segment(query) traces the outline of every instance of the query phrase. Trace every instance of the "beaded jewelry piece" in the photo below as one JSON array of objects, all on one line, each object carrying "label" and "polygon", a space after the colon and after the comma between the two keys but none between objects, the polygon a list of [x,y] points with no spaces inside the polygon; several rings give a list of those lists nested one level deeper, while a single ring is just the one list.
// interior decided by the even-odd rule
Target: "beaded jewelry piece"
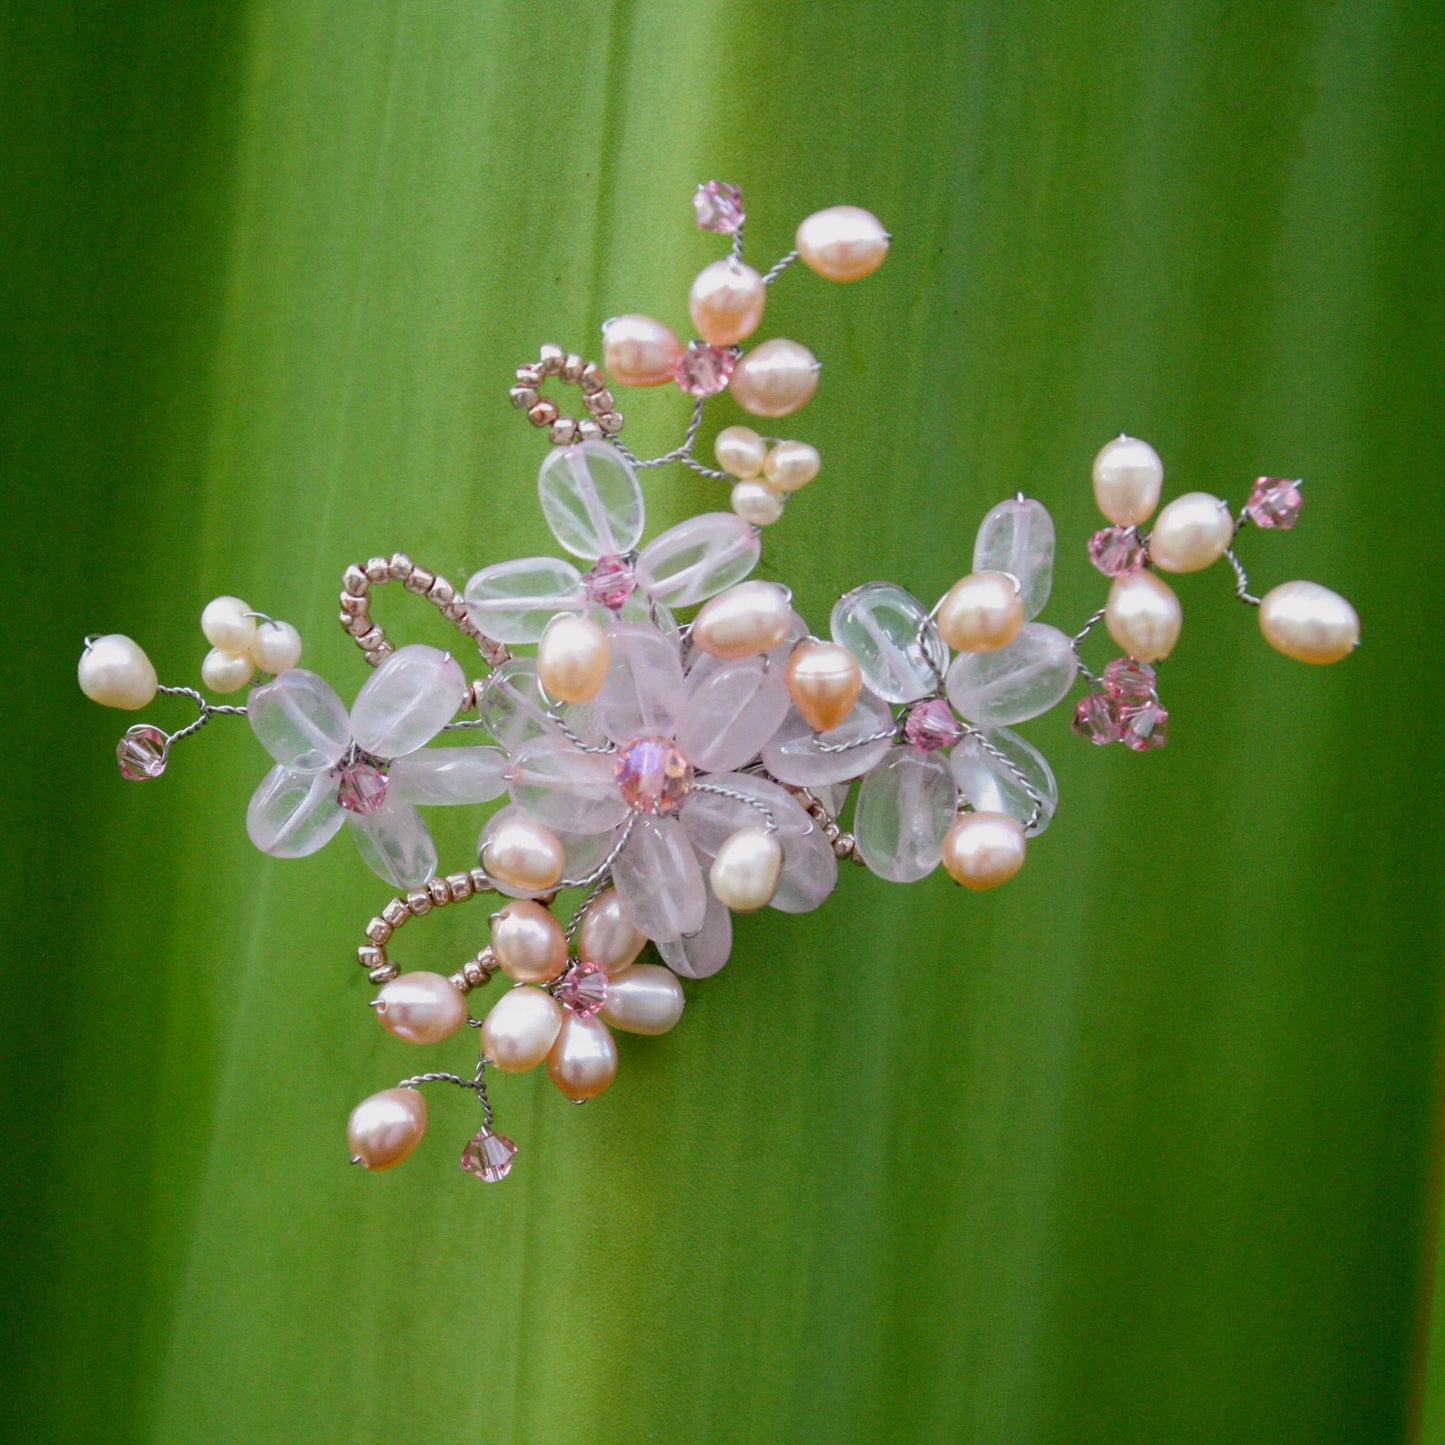
[{"label": "beaded jewelry piece", "polygon": [[[1219,497],[1193,491],[1159,507],[1164,467],[1148,443],[1122,436],[1104,446],[1092,466],[1095,497],[1109,525],[1088,542],[1089,559],[1111,581],[1106,603],[1073,635],[1036,620],[1050,597],[1055,539],[1049,512],[1021,493],[988,511],[975,538],[971,570],[932,609],[893,582],[865,582],[834,605],[827,639],[814,635],[781,585],[751,579],[765,528],[821,469],[813,446],[730,425],[715,440],[716,469],[693,452],[707,398],[726,390],[755,417],[791,416],[814,395],[820,367],[806,347],[781,337],[742,350],[763,319],[768,288],[797,259],[832,281],[858,281],[884,262],[891,237],[869,212],[843,205],[804,219],[793,251],[761,275],[743,262],[743,201],[736,187],[709,181],[693,197],[699,227],[731,238],[730,254],[701,271],[688,296],[695,340],[636,313],[605,322],[601,367],[552,345],[517,370],[509,398],[553,443],[537,480],[543,515],[568,559],[541,557],[494,563],[473,574],[463,591],[399,553],[345,569],[339,619],[374,670],[349,710],[322,677],[301,668],[297,631],[225,596],[203,609],[203,685],[221,695],[251,687],[245,707],[214,704],[192,687],[162,687],[140,646],[118,633],[85,640],[80,687],[94,701],[134,711],[161,693],[191,698],[200,715],[174,734],[143,723],[117,745],[121,775],[137,782],[162,775],[174,745],[219,715],[244,715],[273,763],[247,807],[250,839],[277,858],[312,854],[346,826],[368,866],[399,891],[366,925],[358,959],[380,991],[371,1004],[382,1026],[405,1041],[436,1045],[471,1024],[481,1032],[481,1055],[472,1073],[422,1072],[359,1103],[347,1128],[352,1161],[389,1169],[416,1148],[427,1123],[421,1084],[443,1081],[475,1092],[484,1113],[461,1167],[486,1182],[508,1174],[517,1148],[494,1129],[485,1071],[522,1072],[544,1062],[559,1091],[580,1104],[612,1083],[618,1060],[611,1029],[659,1035],[677,1024],[685,1001],[679,978],[705,979],[729,959],[734,913],[814,910],[833,892],[841,859],[905,883],[944,867],[964,887],[988,890],[1012,877],[1055,813],[1058,790],[1046,759],[1010,727],[1054,708],[1084,679],[1072,729],[1092,742],[1146,750],[1164,746],[1168,722],[1155,672],[1180,635],[1181,606],[1160,573],[1195,571],[1226,559],[1269,644],[1304,662],[1336,662],[1358,644],[1359,620],[1346,600],[1310,582],[1287,582],[1258,600],[1232,547],[1242,528],[1290,529],[1302,508],[1299,482],[1261,477],[1237,516]],[[484,945],[453,974],[401,970],[391,954],[397,932],[437,909],[500,893]],[[490,674],[471,683],[450,654],[422,645],[395,646],[369,612],[373,589],[393,582],[434,605],[478,651]],[[640,472],[672,462],[731,484],[731,509],[693,517],[646,542]],[[627,449],[612,386],[676,386],[695,399],[682,443],[647,461]],[[480,830],[477,866],[443,875],[420,807],[487,804],[508,796]],[[1122,652],[1095,675],[1079,651],[1099,621]],[[503,973],[511,985],[481,1018],[470,1016],[467,997]],[[566,417],[547,387],[577,386],[583,411]],[[569,890],[582,896],[564,924],[555,901]],[[430,747],[445,732],[491,740]],[[649,942],[661,962],[637,962]]]}]

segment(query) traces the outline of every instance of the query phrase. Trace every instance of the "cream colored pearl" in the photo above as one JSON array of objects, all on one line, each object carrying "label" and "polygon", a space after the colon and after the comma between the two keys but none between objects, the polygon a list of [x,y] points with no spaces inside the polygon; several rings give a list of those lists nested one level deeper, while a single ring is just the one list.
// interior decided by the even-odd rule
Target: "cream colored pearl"
[{"label": "cream colored pearl", "polygon": [[789,493],[798,490],[816,477],[820,469],[821,459],[817,449],[807,443],[796,441],[781,441],[768,452],[763,468],[763,476],[769,484],[782,492]]},{"label": "cream colored pearl", "polygon": [[736,482],[731,493],[731,507],[735,514],[754,526],[769,526],[782,516],[784,509],[784,500],[778,492],[764,482],[751,480]]},{"label": "cream colored pearl", "polygon": [[511,816],[495,828],[482,851],[480,860],[483,867],[493,878],[505,885],[523,892],[543,892],[557,884],[565,867],[565,855],[561,843],[549,829],[522,816]]},{"label": "cream colored pearl", "polygon": [[744,426],[731,426],[720,431],[714,443],[714,453],[719,467],[730,475],[740,479],[752,479],[762,472],[768,452],[767,445],[756,431]]},{"label": "cream colored pearl", "polygon": [[556,918],[543,905],[531,900],[514,900],[503,907],[491,918],[491,946],[499,964],[508,975],[521,982],[532,983],[548,982],[560,976],[566,966],[568,951],[564,930]]},{"label": "cream colored pearl", "polygon": [[890,238],[880,221],[868,211],[852,205],[840,205],[809,215],[798,227],[794,241],[800,257],[811,269],[828,279],[843,283],[862,279],[878,269],[887,256]]},{"label": "cream colored pearl", "polygon": [[761,321],[766,300],[766,288],[758,271],[730,257],[710,264],[697,275],[689,294],[689,313],[699,335],[713,346],[728,347],[751,335]]},{"label": "cream colored pearl", "polygon": [[1163,467],[1160,458],[1148,443],[1123,435],[1105,444],[1093,463],[1093,484],[1096,501],[1103,515],[1114,524],[1124,527],[1138,525],[1146,521],[1158,505],[1163,479]]},{"label": "cream colored pearl", "polygon": [[158,678],[154,667],[141,647],[130,638],[121,634],[107,634],[95,638],[85,649],[78,663],[78,681],[83,694],[101,705],[127,710],[135,710],[148,706],[158,691]]},{"label": "cream colored pearl", "polygon": [[812,398],[818,385],[819,364],[813,354],[803,345],[781,338],[774,338],[761,344],[739,360],[731,376],[730,389],[738,404],[752,414],[769,418],[783,417],[797,411]]},{"label": "cream colored pearl", "polygon": [[249,651],[251,659],[261,672],[274,676],[296,667],[302,654],[302,641],[297,629],[288,623],[279,621],[261,621]]},{"label": "cream colored pearl", "polygon": [[696,616],[690,632],[692,642],[703,651],[715,657],[733,659],[761,653],[779,645],[787,639],[792,625],[791,599],[783,589],[769,582],[753,580],[736,584],[705,603]]},{"label": "cream colored pearl", "polygon": [[826,732],[835,729],[849,716],[861,693],[862,674],[856,659],[843,647],[834,643],[809,640],[800,643],[790,655],[786,670],[786,684],[791,698],[799,713],[815,732]]},{"label": "cream colored pearl", "polygon": [[599,1015],[610,1025],[631,1033],[654,1036],[668,1032],[681,1017],[685,1001],[681,984],[671,970],[660,965],[644,964],[630,969],[621,977],[609,982],[605,1001]]},{"label": "cream colored pearl", "polygon": [[554,616],[547,626],[539,643],[537,657],[537,673],[541,685],[552,698],[569,703],[587,703],[598,694],[606,678],[611,658],[611,648],[606,634],[600,626],[589,618],[577,614],[563,613]]},{"label": "cream colored pearl", "polygon": [[1360,625],[1356,611],[1346,599],[1323,586],[1307,581],[1291,581],[1274,588],[1262,599],[1259,609],[1260,626],[1265,639],[1280,652],[1297,660],[1318,664],[1332,663],[1349,655],[1359,641]]},{"label": "cream colored pearl", "polygon": [[1182,610],[1176,596],[1169,586],[1149,571],[1139,571],[1115,578],[1110,590],[1105,611],[1105,623],[1110,636],[1124,652],[1140,661],[1153,662],[1167,657],[1178,640],[1182,624]]},{"label": "cream colored pearl", "polygon": [[225,694],[237,691],[251,679],[254,671],[254,665],[248,653],[233,654],[214,647],[206,655],[201,664],[201,678],[204,685],[214,692]]},{"label": "cream colored pearl", "polygon": [[415,1044],[433,1044],[448,1038],[466,1023],[467,1007],[464,996],[446,977],[435,973],[418,971],[404,974],[383,986],[372,1006],[383,1027],[396,1037]]},{"label": "cream colored pearl", "polygon": [[944,641],[955,651],[978,653],[994,651],[1012,643],[1025,619],[1017,582],[1005,573],[984,571],[965,576],[952,587],[941,604],[937,614],[937,624]]},{"label": "cream colored pearl", "polygon": [[685,351],[683,343],[670,328],[652,318],[637,314],[627,314],[609,320],[603,327],[603,368],[613,380],[622,385],[642,387],[662,385],[674,381],[676,368]]},{"label": "cream colored pearl", "polygon": [[585,915],[577,933],[577,951],[579,959],[597,965],[612,979],[631,966],[646,943],[646,937],[632,922],[623,909],[621,899],[614,889],[607,889],[595,899]]},{"label": "cream colored pearl", "polygon": [[251,610],[246,602],[232,596],[220,596],[208,603],[201,614],[201,628],[207,640],[214,648],[235,654],[247,653],[256,633],[256,618],[245,615]]},{"label": "cream colored pearl", "polygon": [[783,864],[783,852],[776,833],[759,826],[738,830],[726,838],[720,846],[709,871],[711,887],[718,900],[735,912],[755,912],[768,904],[776,892]]},{"label": "cream colored pearl", "polygon": [[977,891],[993,888],[1011,879],[1024,864],[1026,852],[1026,840],[1023,828],[1014,818],[1001,813],[979,812],[960,818],[945,836],[942,847],[942,858],[945,869],[962,886]]},{"label": "cream colored pearl", "polygon": [[1172,573],[1191,573],[1209,566],[1222,557],[1234,537],[1234,522],[1226,503],[1211,494],[1192,491],[1174,499],[1164,507],[1157,518],[1149,540],[1149,556],[1156,567]]},{"label": "cream colored pearl", "polygon": [[617,1064],[616,1045],[608,1028],[599,1018],[580,1015],[569,1010],[564,1012],[562,1025],[547,1058],[548,1074],[562,1093],[572,1100],[583,1100],[599,1094],[609,1086],[615,1076]]},{"label": "cream colored pearl", "polygon": [[556,1039],[563,1021],[563,1011],[555,999],[538,988],[521,986],[513,988],[502,996],[487,1014],[482,1027],[482,1052],[500,1071],[512,1073],[524,1072],[539,1064],[546,1058]]},{"label": "cream colored pearl", "polygon": [[370,1170],[378,1171],[390,1168],[402,1162],[414,1149],[423,1137],[427,1121],[427,1102],[417,1090],[406,1088],[392,1088],[370,1096],[355,1107],[348,1120],[347,1141],[351,1160]]}]

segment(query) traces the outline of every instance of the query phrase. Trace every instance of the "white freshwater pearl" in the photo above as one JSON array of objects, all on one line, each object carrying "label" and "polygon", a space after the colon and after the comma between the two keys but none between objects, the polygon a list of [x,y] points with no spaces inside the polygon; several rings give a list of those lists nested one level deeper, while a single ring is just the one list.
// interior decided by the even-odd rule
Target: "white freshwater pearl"
[{"label": "white freshwater pearl", "polygon": [[1234,521],[1226,503],[1219,498],[1204,492],[1191,492],[1174,499],[1165,506],[1157,518],[1149,540],[1149,556],[1158,568],[1173,573],[1191,573],[1207,567],[1223,556],[1234,536]]},{"label": "white freshwater pearl", "polygon": [[1107,519],[1117,525],[1127,527],[1144,523],[1158,505],[1163,479],[1163,464],[1154,449],[1147,442],[1121,435],[1107,443],[1098,454],[1093,465],[1093,487],[1098,506]]},{"label": "white freshwater pearl", "polygon": [[808,640],[800,643],[789,656],[785,676],[789,695],[801,716],[815,732],[828,732],[840,726],[856,705],[862,689],[862,673],[858,662],[847,649],[836,643]]},{"label": "white freshwater pearl", "polygon": [[1013,641],[1023,624],[1024,612],[1018,584],[1007,574],[993,571],[982,571],[967,575],[953,586],[940,605],[936,621],[943,640],[956,651],[980,653],[996,651]]},{"label": "white freshwater pearl", "polygon": [[731,376],[730,389],[737,403],[752,414],[769,418],[783,417],[797,411],[811,399],[817,388],[820,366],[812,352],[800,344],[783,338],[775,338],[764,342],[741,358]]},{"label": "white freshwater pearl", "polygon": [[723,841],[710,868],[709,877],[713,892],[724,905],[736,912],[754,912],[767,905],[776,893],[783,865],[783,852],[776,833],[761,827],[749,827],[734,832]]},{"label": "white freshwater pearl", "polygon": [[488,1013],[482,1025],[482,1052],[502,1072],[518,1073],[531,1069],[546,1058],[555,1041],[563,1021],[562,1007],[549,995],[537,987],[514,987],[502,996]]},{"label": "white freshwater pearl", "polygon": [[730,426],[719,432],[714,444],[714,453],[719,467],[730,475],[740,479],[752,479],[762,472],[768,452],[767,445],[755,430],[744,426]]},{"label": "white freshwater pearl", "polygon": [[1297,660],[1318,664],[1328,664],[1347,657],[1359,642],[1360,624],[1356,611],[1346,599],[1321,585],[1306,581],[1291,581],[1274,588],[1262,599],[1259,609],[1260,626],[1265,639],[1278,651]]},{"label": "white freshwater pearl", "polygon": [[248,653],[235,654],[213,647],[206,655],[201,666],[201,678],[205,686],[212,691],[224,694],[234,692],[245,686],[253,675],[254,665]]},{"label": "white freshwater pearl", "polygon": [[615,1076],[617,1064],[616,1045],[608,1028],[599,1018],[584,1016],[567,1010],[558,1035],[547,1057],[548,1072],[554,1084],[570,1099],[581,1100],[595,1096],[607,1088]]},{"label": "white freshwater pearl", "polygon": [[245,615],[252,610],[246,602],[233,596],[220,596],[208,603],[201,614],[201,628],[208,642],[215,648],[235,654],[247,653],[255,635],[257,618]]},{"label": "white freshwater pearl", "polygon": [[669,1031],[681,1017],[685,1001],[681,984],[671,970],[660,965],[642,964],[630,969],[622,976],[609,982],[606,997],[599,1014],[611,1026],[636,1034],[655,1036]]},{"label": "white freshwater pearl", "polygon": [[415,1044],[435,1044],[454,1034],[467,1020],[467,1006],[464,996],[445,976],[431,972],[417,971],[401,975],[383,986],[372,1006],[383,1027],[396,1037]]},{"label": "white freshwater pearl", "polygon": [[584,703],[595,697],[606,679],[611,657],[611,647],[604,630],[589,618],[574,613],[562,613],[552,618],[540,639],[537,656],[538,679],[549,696],[566,703]]},{"label": "white freshwater pearl", "polygon": [[646,943],[646,937],[630,920],[615,889],[608,889],[596,898],[584,917],[577,934],[577,952],[580,959],[597,965],[611,978],[630,968]]},{"label": "white freshwater pearl", "polygon": [[695,278],[689,294],[689,312],[699,335],[713,346],[728,347],[750,336],[761,321],[766,300],[766,288],[758,272],[730,256],[708,265]]},{"label": "white freshwater pearl", "polygon": [[78,663],[78,681],[83,694],[101,705],[127,710],[135,710],[148,706],[158,691],[158,678],[154,667],[140,646],[130,638],[121,634],[107,634],[96,638],[87,646]]},{"label": "white freshwater pearl", "polygon": [[302,641],[298,630],[289,623],[279,621],[261,621],[249,650],[252,661],[261,672],[274,676],[298,666],[302,652]]},{"label": "white freshwater pearl", "polygon": [[1167,657],[1178,640],[1182,624],[1182,609],[1176,596],[1169,586],[1149,571],[1140,571],[1115,578],[1106,603],[1105,620],[1109,635],[1124,652],[1140,661],[1153,662]]},{"label": "white freshwater pearl", "polygon": [[817,449],[807,443],[787,440],[780,442],[769,451],[763,466],[763,474],[766,481],[777,490],[788,493],[798,490],[816,477],[820,469],[821,459]]},{"label": "white freshwater pearl", "polygon": [[945,836],[942,847],[942,858],[945,869],[962,886],[978,891],[996,887],[1012,878],[1022,868],[1026,853],[1026,840],[1023,828],[1017,820],[1003,813],[979,812],[960,818]]},{"label": "white freshwater pearl", "polygon": [[887,256],[890,237],[877,217],[862,208],[850,205],[840,205],[814,213],[803,220],[797,228],[795,243],[801,259],[815,272],[835,282],[845,283],[862,279],[879,268]]},{"label": "white freshwater pearl", "polygon": [[690,635],[693,643],[709,655],[726,659],[735,659],[767,651],[782,644],[789,635],[792,625],[792,607],[788,593],[773,583],[753,580],[736,584],[705,603],[693,622]]},{"label": "white freshwater pearl", "polygon": [[542,905],[532,900],[512,900],[491,918],[491,946],[499,964],[510,977],[525,983],[543,983],[558,978],[566,966],[568,952],[564,931],[558,920]]},{"label": "white freshwater pearl", "polygon": [[514,816],[504,820],[491,835],[481,853],[480,861],[484,869],[501,883],[524,892],[541,892],[551,888],[561,879],[565,861],[564,850],[556,835],[544,826],[524,817]]},{"label": "white freshwater pearl", "polygon": [[670,328],[650,317],[638,314],[627,314],[609,320],[603,327],[603,369],[620,385],[643,387],[661,385],[674,381],[676,368],[685,353],[683,343]]},{"label": "white freshwater pearl", "polygon": [[784,501],[780,494],[764,482],[753,480],[736,482],[731,493],[731,505],[733,512],[754,526],[767,526],[777,521],[783,515]]},{"label": "white freshwater pearl", "polygon": [[426,1100],[417,1090],[405,1088],[391,1088],[370,1096],[355,1107],[349,1117],[347,1129],[348,1148],[353,1161],[368,1169],[377,1171],[390,1168],[400,1163],[414,1150],[425,1132],[427,1117]]}]

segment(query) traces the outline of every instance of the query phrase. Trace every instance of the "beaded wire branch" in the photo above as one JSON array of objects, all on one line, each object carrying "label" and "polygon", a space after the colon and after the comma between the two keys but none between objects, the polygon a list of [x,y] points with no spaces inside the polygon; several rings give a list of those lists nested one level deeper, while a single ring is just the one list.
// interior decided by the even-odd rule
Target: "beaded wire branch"
[{"label": "beaded wire branch", "polygon": [[[367,865],[399,891],[366,925],[357,958],[380,990],[371,1007],[392,1035],[427,1046],[476,1026],[481,1054],[471,1072],[425,1071],[361,1102],[348,1121],[352,1162],[389,1169],[416,1148],[426,1127],[425,1083],[445,1082],[476,1093],[484,1119],[462,1153],[463,1169],[489,1182],[510,1172],[516,1145],[493,1129],[486,1071],[521,1072],[543,1063],[565,1097],[579,1104],[608,1088],[618,1065],[612,1029],[661,1035],[680,1019],[684,979],[705,979],[730,957],[734,912],[815,910],[833,891],[842,859],[905,883],[943,867],[964,887],[987,890],[1011,878],[1056,811],[1057,788],[1046,758],[1010,728],[1063,702],[1083,678],[1072,729],[1092,742],[1152,750],[1167,738],[1155,667],[1177,642],[1182,609],[1160,572],[1191,572],[1225,560],[1270,645],[1304,662],[1335,662],[1358,644],[1359,620],[1346,600],[1310,582],[1287,582],[1258,600],[1232,547],[1241,528],[1290,529],[1302,508],[1299,482],[1260,477],[1237,515],[1217,496],[1191,491],[1158,512],[1164,468],[1148,443],[1120,436],[1093,461],[1094,494],[1109,524],[1088,542],[1090,560],[1111,581],[1106,603],[1072,635],[1036,620],[1050,596],[1055,537],[1048,511],[1019,493],[982,518],[969,571],[932,609],[893,582],[867,581],[836,602],[827,639],[815,636],[782,586],[748,578],[760,556],[761,532],[821,467],[813,446],[730,425],[715,439],[716,469],[694,454],[706,399],[725,390],[751,415],[774,420],[797,412],[817,389],[819,364],[803,345],[779,337],[742,350],[762,322],[768,288],[797,259],[832,281],[859,281],[884,262],[891,239],[874,216],[850,205],[818,212],[798,226],[795,249],[762,275],[742,261],[744,210],[736,187],[709,181],[693,197],[699,227],[731,238],[731,252],[699,273],[688,299],[696,340],[636,313],[604,323],[602,368],[552,345],[518,371],[509,397],[552,442],[537,481],[544,518],[571,561],[534,557],[483,566],[462,591],[399,553],[345,569],[339,619],[373,669],[349,711],[324,679],[301,667],[297,631],[226,596],[204,608],[202,682],[214,694],[250,689],[245,707],[215,704],[191,687],[163,687],[138,644],[121,634],[88,638],[78,669],[82,691],[99,703],[138,710],[160,692],[190,698],[199,716],[176,732],[133,726],[117,746],[124,778],[158,778],[174,746],[220,714],[244,715],[273,763],[249,802],[246,828],[259,849],[281,858],[312,854],[346,826]],[[401,971],[391,952],[398,931],[437,909],[501,894],[481,947],[455,972]],[[431,603],[475,648],[488,673],[471,683],[452,655],[426,645],[395,646],[369,612],[372,592],[391,582]],[[731,509],[700,514],[642,544],[646,518],[638,472],[675,463],[731,484]],[[695,399],[682,443],[646,460],[627,449],[612,387],[674,385]],[[420,807],[485,804],[509,798],[481,827],[476,866],[443,875]],[[1095,674],[1079,650],[1099,621],[1122,652]],[[482,1018],[469,1014],[469,995],[502,974],[509,985]],[[546,387],[576,385],[583,411],[565,417]],[[581,894],[567,922],[554,910],[561,893]],[[649,942],[661,962],[637,962]],[[429,746],[447,732],[462,746]]]}]

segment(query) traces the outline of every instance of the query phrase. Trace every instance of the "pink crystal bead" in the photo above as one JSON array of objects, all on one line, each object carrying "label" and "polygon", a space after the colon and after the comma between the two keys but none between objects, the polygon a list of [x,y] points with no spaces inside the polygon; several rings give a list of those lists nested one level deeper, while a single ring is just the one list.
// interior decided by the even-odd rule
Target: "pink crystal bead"
[{"label": "pink crystal bead", "polygon": [[694,774],[693,765],[669,738],[643,737],[633,740],[619,752],[615,766],[618,785],[628,806],[639,812],[672,815],[678,812],[692,785]]},{"label": "pink crystal bead", "polygon": [[384,803],[388,788],[388,780],[384,771],[372,762],[344,760],[335,771],[340,780],[337,798],[339,805],[353,813],[364,816],[376,813]]},{"label": "pink crystal bead", "polygon": [[692,341],[676,367],[675,376],[677,384],[682,390],[695,397],[707,397],[718,393],[726,388],[737,360],[731,351],[712,346],[702,341]]},{"label": "pink crystal bead", "polygon": [[1287,530],[1293,527],[1302,509],[1303,501],[1299,482],[1285,479],[1262,477],[1257,479],[1244,509],[1246,515],[1254,524],[1262,528]]},{"label": "pink crystal bead", "polygon": [[1141,706],[1119,709],[1120,736],[1125,745],[1136,751],[1144,751],[1165,746],[1168,716],[1167,710],[1155,700],[1150,700]]},{"label": "pink crystal bead", "polygon": [[732,184],[711,180],[698,186],[693,197],[694,212],[699,229],[721,234],[735,234],[742,226],[746,218],[740,190]]},{"label": "pink crystal bead", "polygon": [[483,1129],[469,1140],[461,1155],[461,1166],[463,1170],[484,1182],[499,1182],[510,1172],[518,1147],[507,1137]]},{"label": "pink crystal bead", "polygon": [[1156,672],[1149,664],[1127,657],[1113,660],[1105,668],[1103,678],[1105,690],[1110,699],[1120,708],[1140,706],[1155,700]]},{"label": "pink crystal bead", "polygon": [[167,762],[168,739],[166,734],[154,726],[140,725],[128,730],[117,745],[116,753],[120,773],[127,781],[141,781],[158,777],[164,772]]},{"label": "pink crystal bead", "polygon": [[597,558],[595,565],[580,579],[589,599],[613,612],[620,612],[639,584],[632,567],[619,556],[610,555]]},{"label": "pink crystal bead", "polygon": [[1100,530],[1091,537],[1088,546],[1089,559],[1104,576],[1115,577],[1128,574],[1138,570],[1144,562],[1144,549],[1135,529],[1114,526]]},{"label": "pink crystal bead", "polygon": [[1111,700],[1103,694],[1091,693],[1078,703],[1072,722],[1073,732],[1097,745],[1104,745],[1120,740],[1120,731]]},{"label": "pink crystal bead", "polygon": [[940,697],[919,704],[910,710],[904,724],[904,737],[912,746],[924,752],[930,752],[953,745],[962,735],[962,730],[949,703]]},{"label": "pink crystal bead", "polygon": [[556,998],[568,1009],[585,1017],[590,1017],[602,1007],[607,998],[607,976],[597,964],[584,961],[570,967],[556,988]]}]

